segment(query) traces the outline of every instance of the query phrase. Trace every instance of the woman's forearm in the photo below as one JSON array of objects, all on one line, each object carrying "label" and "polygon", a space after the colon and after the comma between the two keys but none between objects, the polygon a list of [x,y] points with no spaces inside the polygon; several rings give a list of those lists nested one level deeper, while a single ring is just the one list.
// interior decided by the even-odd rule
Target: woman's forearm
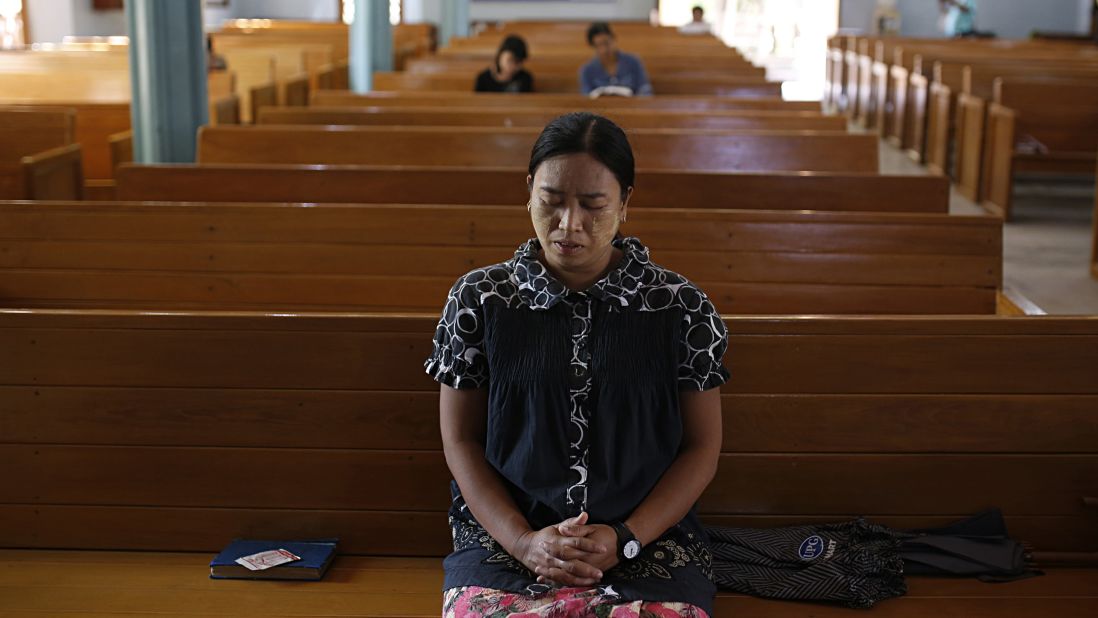
[{"label": "woman's forearm", "polygon": [[484,456],[484,445],[473,441],[461,441],[443,446],[446,460],[465,501],[475,518],[485,529],[510,555],[515,556],[515,543],[531,528],[525,517],[521,514],[499,475],[488,463]]},{"label": "woman's forearm", "polygon": [[697,501],[716,473],[719,454],[704,445],[682,450],[673,463],[646,498],[633,512],[625,523],[642,544],[646,545],[654,541],[670,528],[682,520]]}]

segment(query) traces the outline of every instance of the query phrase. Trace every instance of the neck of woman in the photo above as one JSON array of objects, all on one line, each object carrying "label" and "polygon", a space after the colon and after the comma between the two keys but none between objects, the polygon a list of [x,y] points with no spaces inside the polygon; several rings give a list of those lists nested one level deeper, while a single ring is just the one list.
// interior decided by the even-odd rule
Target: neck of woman
[{"label": "neck of woman", "polygon": [[600,265],[580,270],[567,270],[559,268],[546,260],[544,250],[539,251],[539,261],[569,290],[575,292],[583,292],[598,282],[619,265],[625,253],[616,247],[611,247],[604,261],[600,260]]}]

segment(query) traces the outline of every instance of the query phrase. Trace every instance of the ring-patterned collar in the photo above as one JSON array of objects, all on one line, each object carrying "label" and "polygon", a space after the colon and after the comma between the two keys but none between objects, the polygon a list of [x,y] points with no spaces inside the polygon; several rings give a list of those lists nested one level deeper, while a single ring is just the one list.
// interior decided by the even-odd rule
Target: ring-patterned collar
[{"label": "ring-patterned collar", "polygon": [[[592,286],[583,292],[599,300],[622,307],[628,307],[635,297],[643,282],[646,269],[651,265],[648,249],[636,237],[618,237],[613,240],[613,246],[624,253],[618,265]],[[524,303],[533,309],[541,310],[549,309],[572,293],[568,288],[549,272],[539,258],[541,243],[535,238],[521,245],[516,252],[513,261],[513,280]]]}]

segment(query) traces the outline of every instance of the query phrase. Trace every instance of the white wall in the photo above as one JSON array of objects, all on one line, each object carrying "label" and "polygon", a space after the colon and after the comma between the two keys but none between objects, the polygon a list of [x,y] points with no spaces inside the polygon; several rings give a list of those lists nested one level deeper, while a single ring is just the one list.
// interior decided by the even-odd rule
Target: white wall
[{"label": "white wall", "polygon": [[229,6],[215,6],[205,5],[203,20],[204,26],[207,31],[219,29],[223,22],[228,19],[232,19],[238,17],[235,3],[230,1]]},{"label": "white wall", "polygon": [[[876,0],[840,0],[839,29],[855,29],[863,33],[869,31],[871,25],[872,17],[876,4]],[[926,2],[936,4],[936,0],[925,0]]]},{"label": "white wall", "polygon": [[31,43],[60,43],[64,36],[73,34],[74,29],[73,14],[73,0],[26,0],[27,14],[29,18],[29,24]]},{"label": "white wall", "polygon": [[1002,38],[1026,38],[1035,30],[1061,32],[1075,32],[1084,33],[1089,31],[1089,26],[1079,22],[1078,0],[1042,0],[1038,2],[1015,0],[977,0],[976,27],[981,30],[993,31]]},{"label": "white wall", "polygon": [[245,18],[262,18],[319,21],[336,21],[340,19],[339,1],[335,0],[230,0],[230,6],[235,13],[234,17]]},{"label": "white wall", "polygon": [[404,0],[403,7],[403,18],[406,23],[431,23],[437,25],[441,24],[443,11],[442,6],[443,0]]},{"label": "white wall", "polygon": [[86,0],[71,0],[73,5],[72,11],[73,17],[73,30],[70,34],[78,36],[100,36],[123,35],[127,34],[127,22],[124,9],[94,10],[90,1]]},{"label": "white wall", "polygon": [[507,2],[471,0],[470,17],[475,21],[542,20],[647,20],[652,9],[656,7],[656,0],[633,0],[585,1],[579,0],[568,2]]},{"label": "white wall", "polygon": [[[1001,38],[1027,38],[1033,30],[1084,33],[1089,31],[1089,8],[1091,0],[976,0],[976,26],[978,30],[995,32]],[[942,36],[938,29],[938,2],[934,0],[898,0],[897,4],[902,16],[901,35],[916,37],[929,37]],[[876,0],[841,0],[840,27],[868,31]]]}]

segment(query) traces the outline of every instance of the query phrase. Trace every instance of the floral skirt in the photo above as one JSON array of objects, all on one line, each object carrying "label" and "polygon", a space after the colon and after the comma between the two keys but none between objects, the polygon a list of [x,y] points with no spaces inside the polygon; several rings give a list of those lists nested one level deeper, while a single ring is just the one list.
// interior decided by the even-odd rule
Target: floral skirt
[{"label": "floral skirt", "polygon": [[693,605],[685,603],[638,601],[624,601],[618,597],[605,595],[595,588],[555,588],[541,595],[533,596],[473,586],[449,589],[444,593],[443,618],[479,618],[483,617],[502,618],[529,618],[553,616],[609,618],[709,618],[705,611]]}]

